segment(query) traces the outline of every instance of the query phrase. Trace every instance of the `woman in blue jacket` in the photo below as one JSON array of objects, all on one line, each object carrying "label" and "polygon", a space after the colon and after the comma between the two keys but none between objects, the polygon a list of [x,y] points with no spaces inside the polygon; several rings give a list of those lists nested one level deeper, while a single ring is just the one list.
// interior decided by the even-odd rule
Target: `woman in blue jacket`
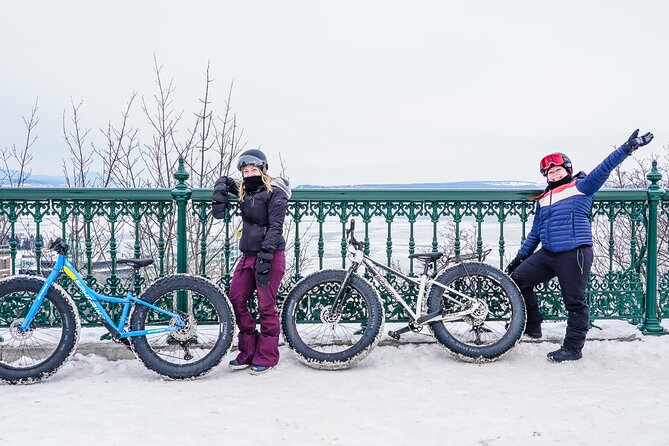
[{"label": "woman in blue jacket", "polygon": [[[231,177],[223,176],[217,180],[214,187],[212,211],[214,218],[224,218],[229,193],[238,197],[243,225],[239,248],[242,254],[234,271],[230,286],[230,296],[239,330],[238,339],[239,354],[229,364],[232,369],[250,368],[251,374],[263,374],[279,362],[279,345],[280,323],[276,300],[280,284],[285,271],[285,240],[283,236],[283,225],[291,192],[287,180],[272,177],[267,174],[268,165],[266,155],[258,149],[250,149],[240,154],[236,165],[242,176],[242,181],[238,183]],[[256,328],[256,321],[248,309],[248,302],[255,290],[258,298],[260,333]]]},{"label": "woman in blue jacket", "polygon": [[[638,148],[647,144],[654,138],[650,132],[638,137],[638,128],[624,144],[615,150],[588,175],[583,172],[573,175],[571,159],[561,153],[553,153],[546,156],[540,161],[540,172],[547,180],[548,184],[543,194],[537,198],[532,228],[516,256],[508,265],[506,271],[518,285],[524,297],[527,309],[527,322],[525,334],[532,338],[542,337],[541,324],[543,320],[533,287],[554,277],[558,278],[565,308],[568,314],[566,333],[563,344],[558,350],[548,353],[547,358],[554,362],[560,362],[580,359],[589,323],[589,309],[585,295],[585,291],[593,259],[592,236],[589,218],[594,195],[603,185],[613,170]],[[540,242],[542,248],[535,252]]]}]

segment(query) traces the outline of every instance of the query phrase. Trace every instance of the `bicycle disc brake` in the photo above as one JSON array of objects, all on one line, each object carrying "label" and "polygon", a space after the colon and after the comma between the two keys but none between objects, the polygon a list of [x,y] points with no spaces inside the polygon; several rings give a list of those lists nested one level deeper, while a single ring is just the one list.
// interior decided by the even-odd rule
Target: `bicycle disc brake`
[{"label": "bicycle disc brake", "polygon": [[479,327],[483,325],[488,314],[489,310],[487,303],[481,299],[477,299],[471,306],[469,311],[472,312],[468,315],[463,317],[463,320],[470,325],[475,327]]},{"label": "bicycle disc brake", "polygon": [[[184,326],[170,333],[171,337],[180,342],[185,342],[195,337],[195,334],[197,330],[197,322],[195,318],[192,314],[186,314],[179,314],[186,324]],[[177,323],[176,319],[172,319],[169,323],[170,327],[176,327]]]},{"label": "bicycle disc brake", "polygon": [[481,337],[481,334],[490,332],[490,330],[485,327],[485,320],[488,314],[489,310],[487,305],[484,301],[479,299],[474,303],[471,314],[464,317],[463,320],[468,324],[472,325],[471,332],[473,332],[475,336],[474,344],[478,345],[482,345],[486,343]]},{"label": "bicycle disc brake", "polygon": [[[187,361],[194,359],[188,344],[195,339],[195,334],[197,330],[197,322],[195,318],[192,314],[180,313],[181,318],[184,320],[185,324],[184,326],[170,334],[171,337],[178,341],[179,345],[183,350],[184,354],[183,359]],[[170,321],[170,327],[175,327],[177,323],[175,318]]]},{"label": "bicycle disc brake", "polygon": [[333,313],[331,306],[327,306],[322,309],[320,317],[322,323],[328,325],[333,325],[337,324],[341,320],[342,316],[341,312],[337,314]]},{"label": "bicycle disc brake", "polygon": [[10,325],[9,330],[11,337],[15,340],[21,341],[25,341],[29,339],[33,336],[34,332],[31,328],[25,331],[21,330],[21,326],[25,319],[21,318],[19,319],[14,319]]}]

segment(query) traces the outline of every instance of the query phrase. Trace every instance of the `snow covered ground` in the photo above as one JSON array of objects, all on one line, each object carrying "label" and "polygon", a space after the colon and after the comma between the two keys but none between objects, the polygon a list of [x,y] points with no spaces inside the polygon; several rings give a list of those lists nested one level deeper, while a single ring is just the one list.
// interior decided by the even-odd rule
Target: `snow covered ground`
[{"label": "snow covered ground", "polygon": [[[246,371],[232,371],[222,365],[200,380],[185,382],[166,381],[144,368],[138,360],[111,361],[99,356],[78,354],[55,375],[41,384],[26,386],[0,385],[4,412],[0,418],[0,444],[47,445],[386,445],[429,444],[457,445],[669,445],[669,336],[641,336],[636,328],[621,321],[595,321],[603,330],[592,329],[581,361],[556,365],[547,361],[544,355],[559,346],[565,323],[544,323],[545,341],[520,343],[512,352],[496,362],[482,365],[460,362],[424,335],[410,335],[405,342],[395,345],[383,344],[352,369],[334,372],[312,370],[298,363],[286,347],[281,347],[282,359],[278,367],[263,376],[252,376]],[[84,333],[82,343],[97,339],[97,332]]]}]

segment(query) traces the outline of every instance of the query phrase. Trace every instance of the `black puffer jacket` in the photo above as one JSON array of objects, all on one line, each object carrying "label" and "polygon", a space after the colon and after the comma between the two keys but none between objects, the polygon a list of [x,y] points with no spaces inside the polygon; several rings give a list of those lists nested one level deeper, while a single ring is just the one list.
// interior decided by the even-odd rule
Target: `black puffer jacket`
[{"label": "black puffer jacket", "polygon": [[[283,225],[291,192],[288,181],[282,178],[275,178],[272,182],[272,193],[262,187],[256,191],[247,191],[243,202],[239,202],[243,223],[241,239],[239,243],[239,250],[246,254],[254,255],[261,251],[272,253],[285,249],[285,240],[283,236]],[[228,194],[239,195],[237,183],[229,177],[220,177],[214,187],[214,201],[220,203],[224,201],[223,197]]]}]

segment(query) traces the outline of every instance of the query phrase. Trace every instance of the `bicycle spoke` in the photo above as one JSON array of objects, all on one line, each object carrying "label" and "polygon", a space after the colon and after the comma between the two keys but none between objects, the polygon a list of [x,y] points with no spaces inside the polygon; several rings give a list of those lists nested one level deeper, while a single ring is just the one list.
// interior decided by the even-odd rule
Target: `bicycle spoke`
[{"label": "bicycle spoke", "polygon": [[[203,375],[220,362],[231,343],[233,330],[230,308],[217,287],[207,280],[194,276],[167,276],[156,283],[145,292],[146,301],[161,310],[155,309],[137,304],[131,320],[132,330],[149,330],[164,329],[169,331],[148,334],[132,338],[131,342],[140,359],[151,369],[162,375],[176,379],[189,379]],[[167,316],[165,312],[178,314],[179,318]]]},{"label": "bicycle spoke", "polygon": [[297,320],[296,327],[302,340],[313,349],[325,353],[339,352],[349,348],[358,342],[364,330],[361,330],[361,322],[366,320],[367,308],[362,306],[360,298],[351,293],[347,296],[341,315],[330,315],[331,308],[330,303],[337,289],[332,288],[327,295],[307,295],[299,302],[298,307],[304,310],[301,320]]},{"label": "bicycle spoke", "polygon": [[[39,365],[50,358],[56,350],[63,335],[63,330],[58,328],[60,320],[54,317],[48,326],[41,322],[33,324],[24,334],[19,330],[23,319],[14,319],[9,328],[0,332],[0,337],[4,340],[0,345],[0,364],[10,367],[20,369],[34,367]],[[35,321],[48,320],[49,314],[46,303],[35,316]]]},{"label": "bicycle spoke", "polygon": [[[341,369],[349,367],[361,360],[369,354],[378,341],[383,324],[383,309],[377,293],[370,283],[359,276],[343,270],[323,270],[307,276],[292,289],[284,302],[282,313],[284,324],[283,333],[289,347],[298,355],[298,359],[313,368],[326,369]],[[340,291],[344,282],[348,280],[345,293],[337,304],[337,308],[333,309],[333,304]]]},{"label": "bicycle spoke", "polygon": [[[447,315],[464,312],[468,314],[457,320],[438,322],[433,326],[440,334],[441,342],[447,343],[452,348],[459,349],[458,343],[473,347],[481,348],[498,344],[508,335],[508,325],[507,321],[511,320],[514,314],[510,293],[518,293],[511,282],[503,284],[497,278],[501,277],[503,281],[506,276],[491,275],[492,267],[480,263],[475,264],[465,264],[449,273],[450,279],[442,283],[472,299],[466,303],[457,298],[457,294],[449,290],[440,290],[435,296],[439,300],[432,300],[433,309],[437,304]],[[515,306],[519,303],[517,296],[515,296]],[[513,340],[506,344],[513,345]]]}]

